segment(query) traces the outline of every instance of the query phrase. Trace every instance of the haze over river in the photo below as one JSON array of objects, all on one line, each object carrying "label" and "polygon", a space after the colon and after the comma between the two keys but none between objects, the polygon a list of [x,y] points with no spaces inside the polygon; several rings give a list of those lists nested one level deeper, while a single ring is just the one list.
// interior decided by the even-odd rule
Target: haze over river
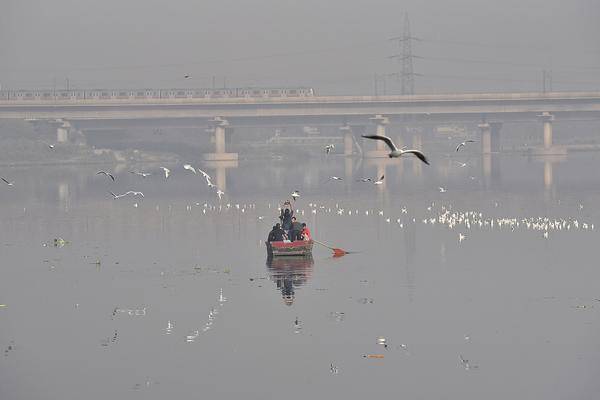
[{"label": "haze over river", "polygon": [[[71,166],[1,167],[1,174],[15,185],[0,185],[0,305],[0,399],[157,399],[172,398],[233,399],[384,398],[435,399],[593,399],[599,392],[600,341],[600,271],[598,265],[600,182],[598,153],[575,153],[558,160],[511,155],[488,158],[466,151],[459,155],[431,154],[431,167],[410,159],[361,161],[323,153],[308,160],[286,158],[263,161],[243,161],[226,171],[225,194],[221,202],[201,177],[174,164],[166,181],[158,165],[114,166]],[[277,208],[296,189],[302,194],[294,205],[299,219],[307,223],[316,239],[356,253],[333,259],[328,248],[314,247],[312,260],[277,261],[268,265],[264,241],[278,214]],[[357,182],[361,177],[377,177],[384,172],[385,185]],[[143,191],[144,197],[111,198],[129,190]],[[116,182],[95,173],[99,168],[115,172]],[[153,173],[146,178],[128,173],[129,169]],[[215,169],[190,161],[214,176]],[[334,174],[345,180],[329,181]]]}]

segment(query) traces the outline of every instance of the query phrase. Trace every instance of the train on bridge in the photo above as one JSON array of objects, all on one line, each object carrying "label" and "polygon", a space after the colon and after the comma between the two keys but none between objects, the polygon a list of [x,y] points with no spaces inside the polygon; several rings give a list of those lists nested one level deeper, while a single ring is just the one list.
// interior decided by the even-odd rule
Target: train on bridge
[{"label": "train on bridge", "polygon": [[282,98],[311,97],[315,96],[315,90],[310,87],[274,87],[266,88],[247,87],[241,88],[197,89],[122,89],[118,90],[112,89],[64,90],[0,90],[0,100],[9,101],[58,101],[81,100],[112,100],[159,99],[209,99],[232,98]]}]

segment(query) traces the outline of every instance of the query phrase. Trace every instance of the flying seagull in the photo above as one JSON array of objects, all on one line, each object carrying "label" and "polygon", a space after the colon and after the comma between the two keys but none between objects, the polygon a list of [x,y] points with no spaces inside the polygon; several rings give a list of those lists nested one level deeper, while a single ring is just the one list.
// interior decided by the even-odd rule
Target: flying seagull
[{"label": "flying seagull", "polygon": [[108,177],[112,179],[112,181],[115,181],[115,177],[111,174],[105,171],[101,170],[96,173],[97,175],[100,174],[106,175]]},{"label": "flying seagull", "polygon": [[197,173],[194,167],[193,167],[189,164],[185,164],[183,167],[184,169],[192,171],[194,174],[198,174]]},{"label": "flying seagull", "polygon": [[374,185],[382,185],[384,182],[384,177],[386,176],[382,175],[377,181],[373,182]]},{"label": "flying seagull", "polygon": [[8,186],[13,186],[14,184],[14,182],[10,182],[6,179],[4,177],[0,177],[1,180],[5,182]]},{"label": "flying seagull", "polygon": [[200,169],[198,169],[198,171],[205,179],[210,180],[212,179],[209,174],[208,174],[204,171]]},{"label": "flying seagull", "polygon": [[55,147],[55,145],[54,144],[50,144],[45,142],[42,142],[50,149],[54,149]]},{"label": "flying seagull", "polygon": [[218,188],[217,192],[216,192],[219,199],[220,201],[222,197],[225,193],[219,189]]},{"label": "flying seagull", "polygon": [[296,190],[291,193],[291,197],[292,197],[295,202],[299,196],[300,198],[300,194],[299,191]]},{"label": "flying seagull", "polygon": [[151,175],[151,173],[141,172],[133,171],[129,171],[130,173],[138,175],[144,178]]},{"label": "flying seagull", "polygon": [[162,170],[164,171],[165,179],[168,179],[169,176],[171,171],[169,171],[171,170],[165,167],[161,167]]},{"label": "flying seagull", "polygon": [[326,153],[327,154],[328,154],[335,148],[334,144],[331,144],[327,145],[324,149]]},{"label": "flying seagull", "polygon": [[336,176],[332,176],[328,179],[331,180],[336,180],[340,181],[344,179],[341,177]]},{"label": "flying seagull", "polygon": [[403,150],[405,149],[398,149],[391,139],[389,137],[380,135],[362,135],[363,138],[365,138],[384,141],[390,149],[392,151],[388,155],[389,158],[396,158],[400,157],[404,154],[413,154],[423,162],[428,165],[430,165],[425,155],[421,151],[413,149]]},{"label": "flying seagull", "polygon": [[456,148],[456,152],[458,152],[459,151],[461,147],[466,146],[466,143],[473,143],[476,141],[472,140],[465,140],[465,141],[458,144]]},{"label": "flying seagull", "polygon": [[144,194],[142,192],[132,191],[127,191],[126,193],[118,195],[114,193],[111,191],[112,192],[108,192],[114,197],[112,198],[116,199],[127,196],[127,195],[131,195],[135,196],[139,195],[144,198]]}]

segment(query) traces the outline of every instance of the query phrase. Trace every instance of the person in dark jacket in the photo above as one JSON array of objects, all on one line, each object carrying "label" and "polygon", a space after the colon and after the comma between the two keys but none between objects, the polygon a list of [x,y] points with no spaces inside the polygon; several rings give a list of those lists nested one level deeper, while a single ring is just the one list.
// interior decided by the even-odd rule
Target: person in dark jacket
[{"label": "person in dark jacket", "polygon": [[281,217],[280,217],[282,221],[282,229],[287,232],[291,229],[292,224],[293,210],[287,209],[283,209],[282,212]]},{"label": "person in dark jacket", "polygon": [[296,221],[296,217],[292,217],[292,222],[289,237],[291,241],[302,240],[301,236],[302,228],[303,228],[301,223]]},{"label": "person in dark jacket", "polygon": [[278,241],[283,241],[285,233],[281,227],[281,226],[278,222],[273,228],[271,232],[269,233],[267,241],[269,242]]}]

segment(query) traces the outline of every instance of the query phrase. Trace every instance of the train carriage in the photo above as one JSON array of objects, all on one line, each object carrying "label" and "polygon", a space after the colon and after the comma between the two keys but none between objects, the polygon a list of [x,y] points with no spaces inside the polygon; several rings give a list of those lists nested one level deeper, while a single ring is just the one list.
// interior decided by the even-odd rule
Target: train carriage
[{"label": "train carriage", "polygon": [[89,100],[107,100],[116,99],[120,100],[143,99],[196,99],[249,98],[275,98],[298,97],[314,97],[314,89],[309,87],[292,87],[288,88],[282,87],[263,88],[257,87],[246,87],[244,88],[190,89],[152,89],[118,90],[97,89],[81,90],[6,90],[0,91],[0,100],[11,101],[46,101],[63,100],[63,101],[84,99]]}]

